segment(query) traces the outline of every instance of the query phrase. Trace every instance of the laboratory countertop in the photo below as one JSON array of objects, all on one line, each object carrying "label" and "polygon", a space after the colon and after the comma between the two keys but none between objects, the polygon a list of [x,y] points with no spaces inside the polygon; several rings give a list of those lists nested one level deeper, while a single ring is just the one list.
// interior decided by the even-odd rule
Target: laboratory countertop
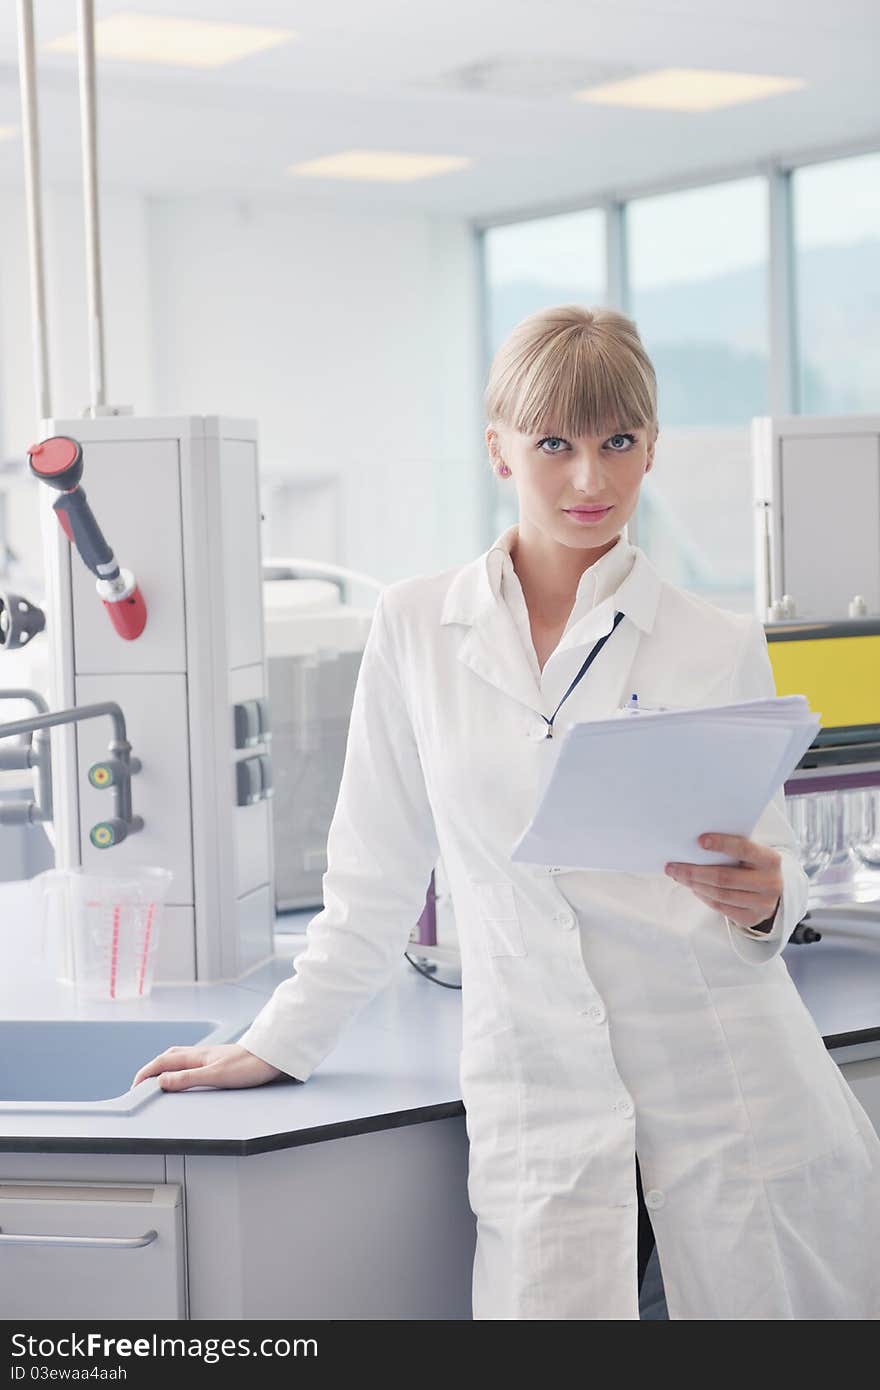
[{"label": "laboratory countertop", "polygon": [[[0,1151],[224,1154],[242,1156],[463,1114],[458,1075],[460,1043],[460,993],[428,981],[402,959],[393,981],[364,1008],[306,1084],[282,1077],[265,1086],[233,1090],[197,1088],[175,1093],[164,1093],[152,1077],[110,1109],[99,1102],[66,1108],[7,1102],[0,1104]],[[305,946],[304,930],[314,910],[278,918],[274,957],[235,983],[155,985],[148,999],[124,1003],[78,1001],[74,987],[55,982],[43,961],[35,937],[31,883],[0,883],[0,1021],[13,1021],[204,1020],[232,1039],[244,1030],[280,981],[290,975],[294,958]],[[814,915],[810,921],[824,932],[821,942],[786,947],[785,962],[830,1051],[838,1062],[880,1055],[880,904]]]}]

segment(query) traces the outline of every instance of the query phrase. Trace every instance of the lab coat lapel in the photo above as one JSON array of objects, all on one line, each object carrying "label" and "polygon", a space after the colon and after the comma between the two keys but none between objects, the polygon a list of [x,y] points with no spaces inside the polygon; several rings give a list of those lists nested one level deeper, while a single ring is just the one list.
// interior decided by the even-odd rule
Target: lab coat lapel
[{"label": "lab coat lapel", "polygon": [[559,711],[554,727],[558,737],[560,729],[576,721],[598,719],[610,716],[630,692],[626,690],[643,632],[627,615],[613,632],[612,628],[616,605],[613,597],[602,603],[567,635],[545,665],[543,701],[549,705],[548,714],[556,710],[596,641],[610,633],[604,646]]},{"label": "lab coat lapel", "polygon": [[614,597],[602,602],[568,632],[544,669],[550,679],[543,692],[531,668],[508,606],[491,590],[485,554],[458,571],[447,592],[440,624],[462,624],[466,628],[456,648],[457,659],[499,690],[531,710],[543,711],[550,693],[558,692],[552,708],[562,697],[594,643],[611,629],[616,605],[626,613],[626,620],[619,625],[573,694],[579,719],[604,717],[618,707],[643,634],[652,630],[662,580],[638,547],[632,569]]},{"label": "lab coat lapel", "polygon": [[506,604],[499,599],[477,613],[461,640],[456,652],[457,658],[482,678],[509,696],[532,710],[541,710],[543,697],[530,665],[519,634]]}]

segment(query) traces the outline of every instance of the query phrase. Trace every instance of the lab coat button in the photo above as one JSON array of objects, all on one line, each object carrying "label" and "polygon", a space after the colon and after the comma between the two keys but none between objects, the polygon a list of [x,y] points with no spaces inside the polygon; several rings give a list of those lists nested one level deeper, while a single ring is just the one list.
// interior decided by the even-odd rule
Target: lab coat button
[{"label": "lab coat button", "polygon": [[615,1102],[614,1108],[623,1115],[628,1117],[633,1115],[634,1111],[634,1106],[631,1100],[627,1099],[622,1099]]},{"label": "lab coat button", "polygon": [[592,1004],[584,1010],[585,1015],[595,1022],[600,1023],[604,1022],[606,1016],[606,1012],[603,1006],[598,1004]]},{"label": "lab coat button", "polygon": [[527,727],[527,736],[531,739],[536,741],[545,739],[547,735],[547,724],[542,720],[539,722],[532,722]]},{"label": "lab coat button", "polygon": [[659,1190],[652,1189],[645,1193],[645,1203],[648,1208],[655,1209],[661,1208],[665,1203],[665,1196],[663,1192]]},{"label": "lab coat button", "polygon": [[566,928],[570,928],[574,926],[575,919],[572,914],[564,912],[555,913],[555,920],[562,926]]}]

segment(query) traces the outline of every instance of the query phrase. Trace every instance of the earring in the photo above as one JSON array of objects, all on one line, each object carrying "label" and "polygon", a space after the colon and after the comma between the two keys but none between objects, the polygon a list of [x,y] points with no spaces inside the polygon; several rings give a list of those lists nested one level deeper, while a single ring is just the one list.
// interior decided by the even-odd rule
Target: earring
[{"label": "earring", "polygon": [[510,469],[506,464],[502,463],[500,467],[497,470],[498,475],[503,477],[510,476]]}]

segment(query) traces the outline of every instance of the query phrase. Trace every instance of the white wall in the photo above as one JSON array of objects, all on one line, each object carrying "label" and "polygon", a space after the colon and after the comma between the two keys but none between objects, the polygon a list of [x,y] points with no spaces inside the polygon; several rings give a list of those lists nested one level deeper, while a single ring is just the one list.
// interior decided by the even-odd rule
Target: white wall
[{"label": "white wall", "polygon": [[[462,563],[487,545],[483,525],[485,479],[479,408],[479,335],[476,255],[467,223],[371,209],[360,212],[227,198],[157,199],[113,193],[102,198],[108,394],[112,404],[133,404],[138,414],[222,413],[258,419],[264,476],[298,478],[311,485],[307,527],[276,527],[271,548],[334,559],[387,581]],[[47,259],[54,414],[78,417],[89,400],[89,382],[81,202],[74,191],[50,190],[46,193]],[[6,191],[0,234],[0,420],[4,456],[21,456],[36,430],[23,196]],[[337,531],[336,554],[327,554],[330,541],[308,550],[308,540]],[[320,505],[331,512],[330,527],[320,525]],[[296,517],[296,499],[284,515]]]},{"label": "white wall", "polygon": [[479,372],[475,263],[471,233],[463,222],[436,222],[422,216],[292,210],[279,206],[197,199],[154,201],[148,209],[156,352],[156,392],[158,409],[255,415],[259,422],[264,474],[341,475],[341,561],[387,580],[463,561],[479,546],[479,481],[475,469],[480,443],[476,402]]}]

